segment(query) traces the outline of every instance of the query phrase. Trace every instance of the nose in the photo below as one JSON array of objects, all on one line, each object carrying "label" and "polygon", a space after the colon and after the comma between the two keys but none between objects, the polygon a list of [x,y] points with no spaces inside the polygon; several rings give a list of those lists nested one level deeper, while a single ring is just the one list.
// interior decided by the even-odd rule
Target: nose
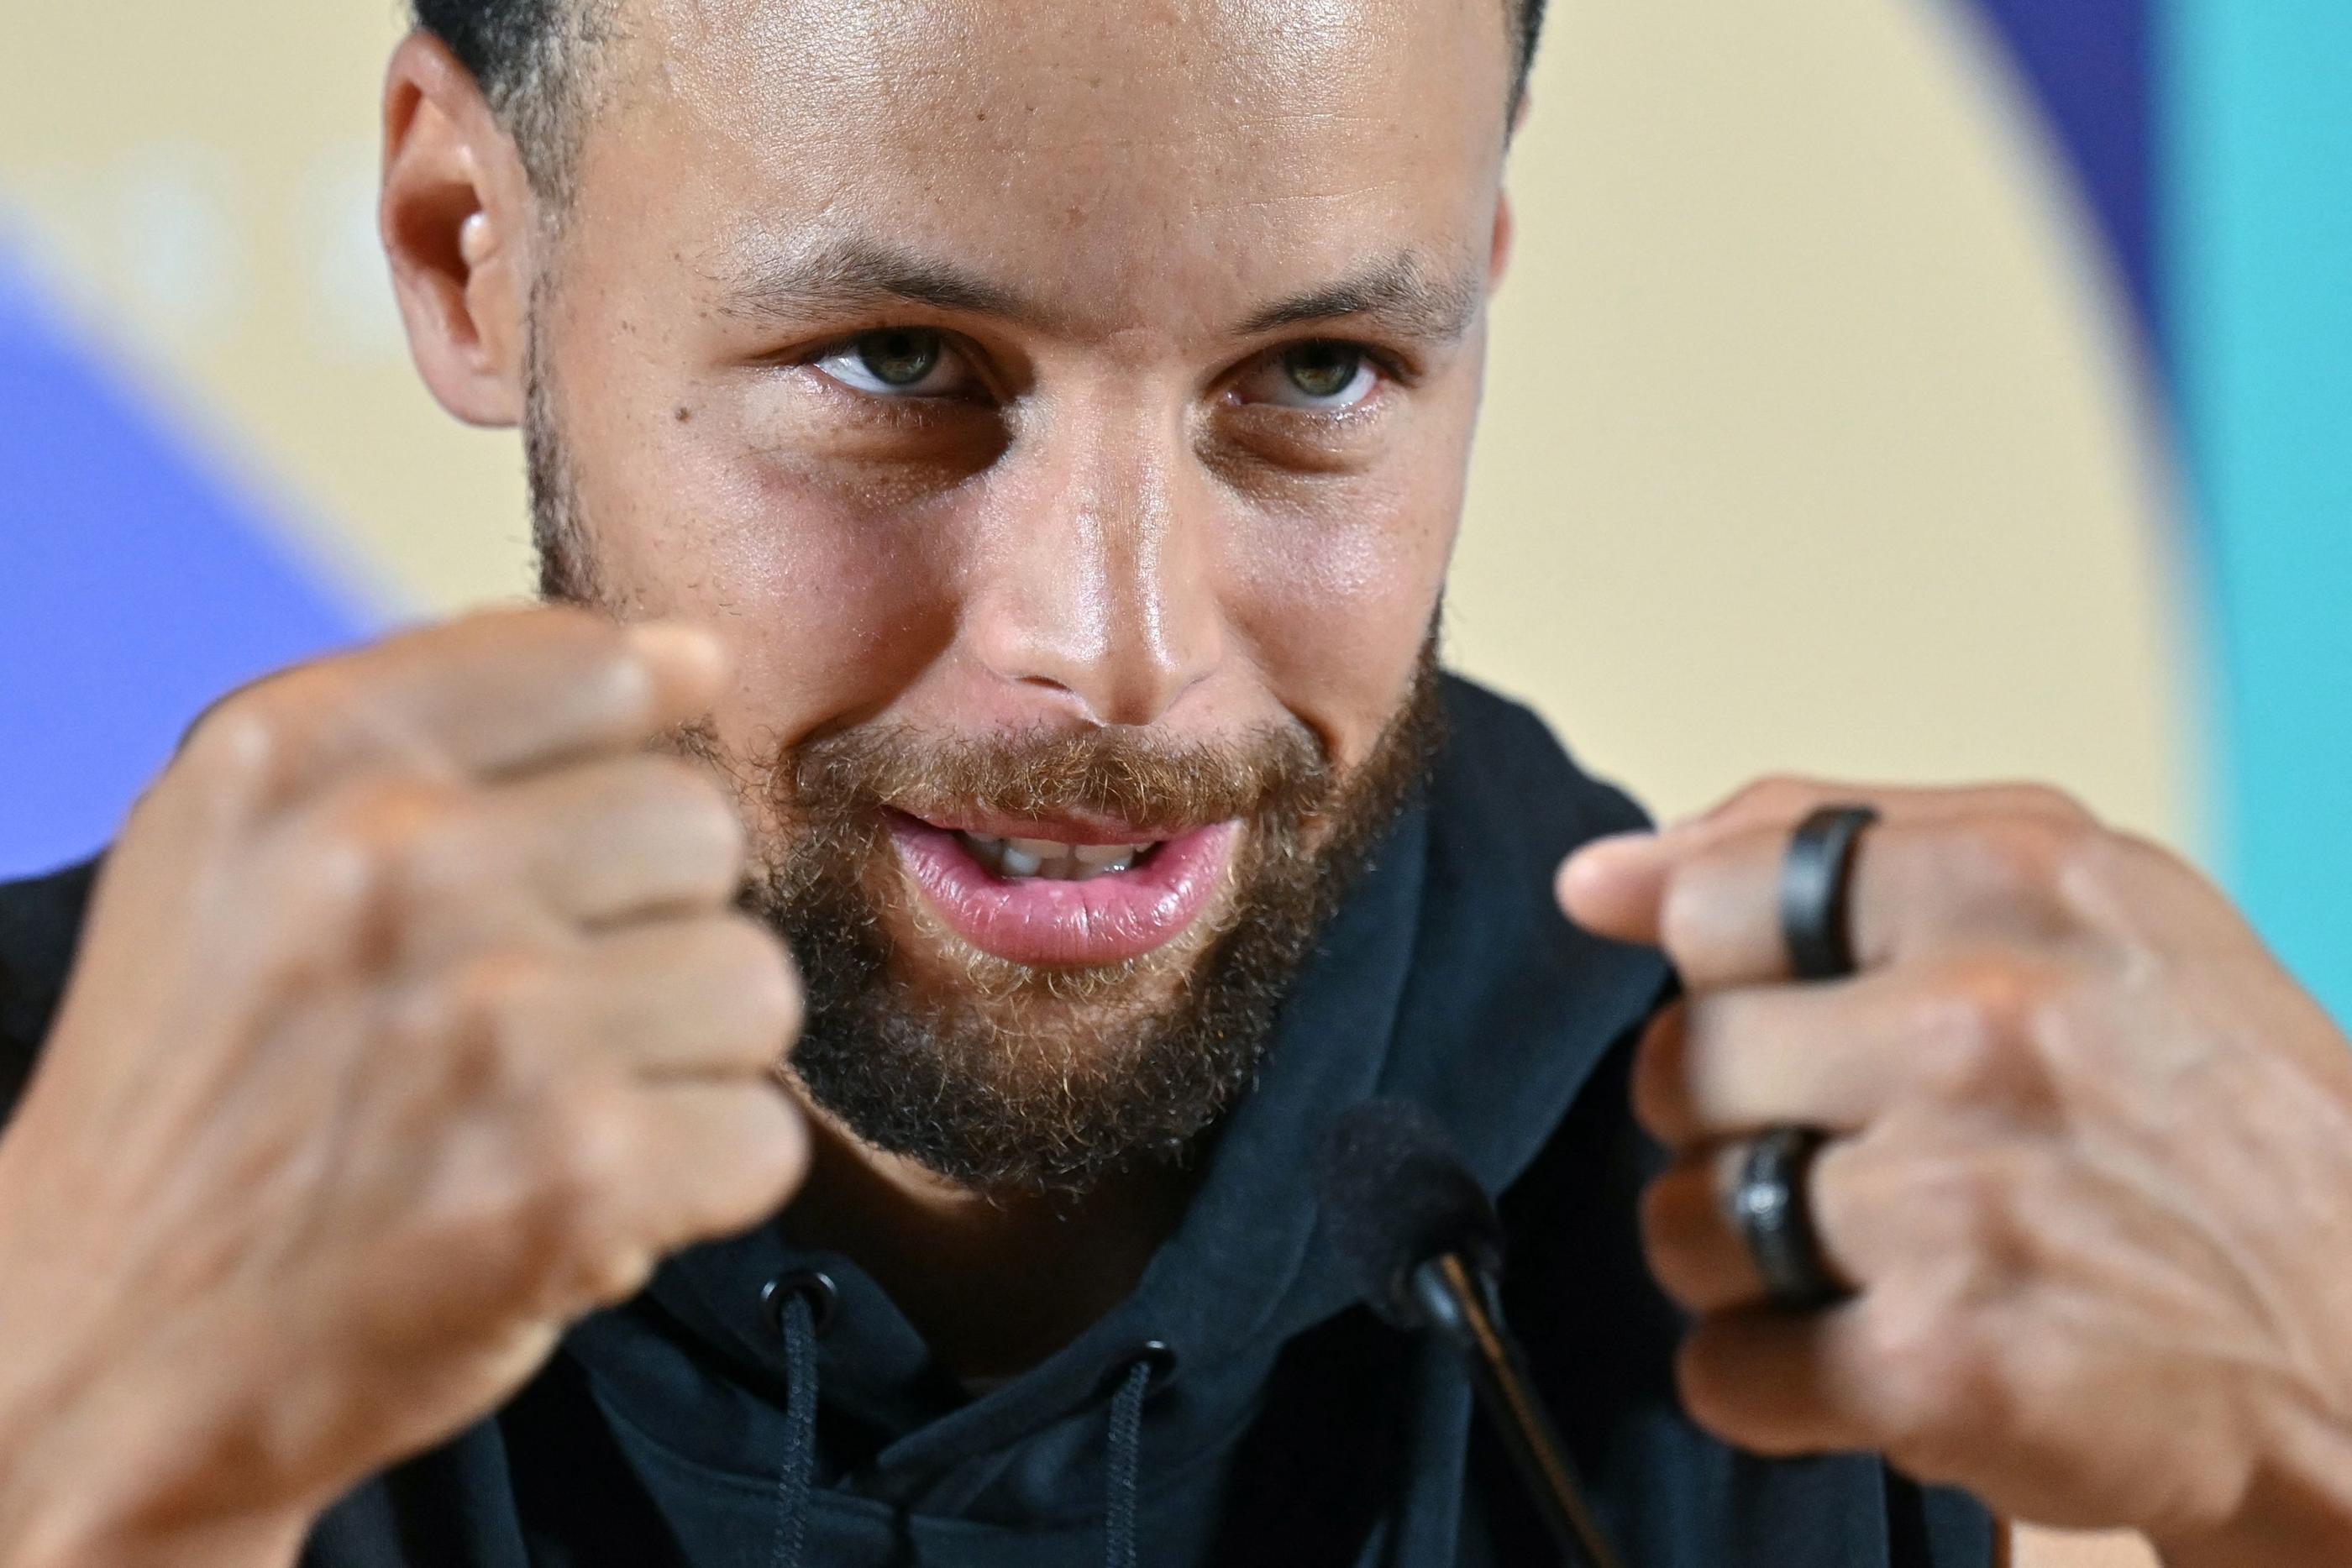
[{"label": "nose", "polygon": [[1223,622],[1213,579],[1213,502],[1187,486],[1181,434],[1151,418],[1070,410],[1018,458],[1021,481],[1003,486],[967,584],[964,632],[996,679],[1053,696],[1098,724],[1144,726],[1160,718],[1215,668],[1223,653]]}]

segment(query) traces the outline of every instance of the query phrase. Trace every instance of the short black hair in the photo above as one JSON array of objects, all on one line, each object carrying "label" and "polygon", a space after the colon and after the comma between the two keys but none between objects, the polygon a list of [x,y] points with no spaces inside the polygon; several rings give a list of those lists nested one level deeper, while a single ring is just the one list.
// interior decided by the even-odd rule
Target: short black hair
[{"label": "short black hair", "polygon": [[[487,99],[515,137],[535,186],[545,195],[560,199],[568,186],[569,137],[580,91],[585,54],[601,37],[603,17],[613,0],[412,0],[416,24],[441,39],[475,77]],[[1517,112],[1544,20],[1547,0],[1504,0],[1513,12],[1516,59],[1508,111]]]},{"label": "short black hair", "polygon": [[472,74],[488,103],[516,140],[530,179],[541,194],[560,201],[568,189],[571,134],[583,84],[585,49],[600,33],[603,10],[612,0],[411,0],[416,25],[439,38]]}]

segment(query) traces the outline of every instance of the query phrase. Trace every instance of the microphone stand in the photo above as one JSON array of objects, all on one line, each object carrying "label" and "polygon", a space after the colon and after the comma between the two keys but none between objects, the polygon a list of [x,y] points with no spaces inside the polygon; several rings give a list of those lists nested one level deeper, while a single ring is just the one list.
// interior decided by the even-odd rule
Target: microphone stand
[{"label": "microphone stand", "polygon": [[1560,1437],[1535,1393],[1521,1349],[1505,1324],[1491,1273],[1473,1266],[1460,1252],[1446,1252],[1423,1262],[1410,1276],[1411,1290],[1429,1326],[1459,1348],[1468,1360],[1477,1393],[1566,1563],[1581,1561],[1591,1568],[1622,1568],[1622,1563],[1605,1541],[1582,1496]]}]

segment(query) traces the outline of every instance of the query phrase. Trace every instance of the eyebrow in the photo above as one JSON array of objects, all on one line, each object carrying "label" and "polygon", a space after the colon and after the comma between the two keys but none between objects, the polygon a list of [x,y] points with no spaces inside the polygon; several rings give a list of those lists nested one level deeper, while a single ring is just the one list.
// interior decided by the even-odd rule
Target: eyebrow
[{"label": "eyebrow", "polygon": [[825,308],[853,308],[896,303],[1015,319],[1046,320],[1050,311],[985,278],[936,260],[867,239],[850,238],[793,253],[763,243],[745,246],[755,257],[721,281],[720,308],[729,314],[755,320],[792,320]]},{"label": "eyebrow", "polygon": [[1329,285],[1281,300],[1247,318],[1239,329],[1243,335],[1256,335],[1284,328],[1362,316],[1375,318],[1402,335],[1434,343],[1450,342],[1466,334],[1484,300],[1480,278],[1466,271],[1433,278],[1412,253],[1406,252]]},{"label": "eyebrow", "polygon": [[[1052,327],[1064,322],[1064,313],[973,272],[869,238],[849,237],[795,251],[763,239],[745,244],[751,259],[721,278],[719,308],[730,316],[759,321],[796,321],[821,311],[903,304]],[[1466,334],[1485,299],[1481,277],[1468,270],[1433,278],[1413,252],[1404,252],[1340,279],[1276,301],[1247,316],[1234,330],[1238,336],[1255,336],[1290,327],[1362,317],[1374,319],[1400,336],[1432,343],[1452,342]]]}]

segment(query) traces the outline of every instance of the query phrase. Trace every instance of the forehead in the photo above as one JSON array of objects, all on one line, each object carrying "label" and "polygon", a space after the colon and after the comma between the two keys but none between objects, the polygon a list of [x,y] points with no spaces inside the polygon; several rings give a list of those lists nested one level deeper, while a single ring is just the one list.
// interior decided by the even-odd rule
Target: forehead
[{"label": "forehead", "polygon": [[1199,287],[1252,274],[1343,271],[1375,252],[1481,253],[1503,146],[1511,52],[1502,0],[621,0],[583,154],[583,200],[625,205],[702,262],[724,265],[767,246],[805,247],[838,232],[1032,277],[1050,271],[1077,313],[1159,287]]}]

